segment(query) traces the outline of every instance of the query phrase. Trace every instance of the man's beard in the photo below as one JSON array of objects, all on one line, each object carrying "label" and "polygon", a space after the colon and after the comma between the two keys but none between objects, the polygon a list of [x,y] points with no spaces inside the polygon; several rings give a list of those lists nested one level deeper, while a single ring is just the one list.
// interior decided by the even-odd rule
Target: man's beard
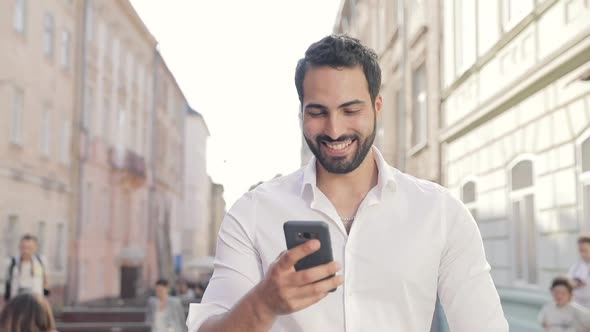
[{"label": "man's beard", "polygon": [[[304,138],[315,157],[326,171],[336,174],[347,174],[357,169],[364,160],[371,149],[375,139],[376,131],[376,121],[371,134],[361,141],[360,137],[357,135],[344,135],[335,140],[325,135],[318,135],[315,139],[315,145],[304,133]],[[349,156],[336,157],[332,157],[325,154],[321,148],[322,142],[334,143],[335,142],[344,142],[348,140],[352,140],[351,144],[357,143],[357,149],[351,159]]]}]

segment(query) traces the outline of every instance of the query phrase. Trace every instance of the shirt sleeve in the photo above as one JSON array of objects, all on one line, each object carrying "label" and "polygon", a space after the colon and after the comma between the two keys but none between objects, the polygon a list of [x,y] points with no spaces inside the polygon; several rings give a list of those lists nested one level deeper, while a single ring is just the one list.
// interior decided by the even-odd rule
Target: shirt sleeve
[{"label": "shirt sleeve", "polygon": [[586,308],[576,303],[571,303],[572,307],[573,307],[574,311],[575,318],[578,324],[585,329],[586,329],[590,328],[590,311]]},{"label": "shirt sleeve", "polygon": [[[210,317],[227,312],[251,289],[262,279],[261,260],[254,246],[252,230],[242,224],[239,220],[248,217],[242,211],[251,209],[243,205],[252,202],[242,198],[225,216],[218,235],[216,255],[213,275],[199,304],[191,304],[187,321],[187,325],[190,332],[196,332],[203,322]],[[253,221],[251,217],[248,221]]]},{"label": "shirt sleeve", "polygon": [[449,195],[445,224],[446,224],[446,239],[440,262],[439,273],[438,291],[447,319],[451,331],[460,332],[478,331],[483,332],[508,332],[509,328],[503,312],[498,294],[490,274],[490,266],[486,259],[481,236],[478,228],[472,216],[462,203]]}]

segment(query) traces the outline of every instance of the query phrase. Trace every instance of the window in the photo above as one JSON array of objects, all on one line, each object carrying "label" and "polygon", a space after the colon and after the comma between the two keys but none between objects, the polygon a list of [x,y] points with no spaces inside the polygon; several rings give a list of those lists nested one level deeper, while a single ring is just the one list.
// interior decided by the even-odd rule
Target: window
[{"label": "window", "polygon": [[116,76],[116,70],[118,70],[120,59],[119,60],[120,52],[120,43],[119,39],[114,36],[113,36],[111,52],[113,52],[111,56],[113,60],[113,78],[117,77]]},{"label": "window", "polygon": [[[398,109],[393,113],[395,114],[394,118],[399,118],[401,113],[405,112],[405,101],[403,97],[404,91],[399,87],[395,92],[396,108]],[[396,149],[399,154],[398,158],[402,153],[402,151],[406,151],[406,145],[407,143],[406,134],[402,129],[401,131],[399,127],[400,123],[395,129],[397,133],[397,141],[398,141]],[[402,164],[400,160],[396,160],[396,162],[400,162]]]},{"label": "window", "polygon": [[583,226],[587,227],[590,220],[590,134],[579,144],[580,161],[582,165],[579,165],[580,169],[580,174],[579,176],[582,190],[583,210],[584,221]]},{"label": "window", "polygon": [[97,29],[98,43],[98,56],[101,57],[105,55],[106,43],[107,45],[106,24],[101,20],[97,20],[97,25],[98,25]]},{"label": "window", "polygon": [[101,218],[100,222],[102,229],[106,235],[107,231],[108,233],[111,218],[110,203],[110,196],[109,191],[107,187],[104,187],[102,191],[102,201],[103,199],[102,205],[103,205],[101,209]]},{"label": "window", "polygon": [[64,266],[65,244],[66,242],[64,230],[64,225],[60,223],[57,226],[56,241],[55,250],[56,250],[54,258],[55,258],[54,265],[57,270],[62,270]]},{"label": "window", "polygon": [[94,14],[91,2],[87,2],[86,9],[86,20],[85,33],[86,41],[88,42],[92,41],[94,33],[93,29],[94,27]]},{"label": "window", "polygon": [[16,144],[21,145],[23,144],[23,124],[24,102],[24,92],[20,89],[14,87],[13,104],[12,110],[11,133],[11,141]]},{"label": "window", "polygon": [[44,27],[43,42],[44,54],[48,57],[53,57],[54,47],[54,33],[55,27],[54,18],[52,14],[46,13],[44,17]]},{"label": "window", "polygon": [[482,55],[492,47],[499,39],[500,34],[499,17],[499,4],[497,1],[483,0],[478,0],[478,21],[477,19],[478,27],[478,54]]},{"label": "window", "polygon": [[83,121],[83,128],[86,129],[90,136],[91,130],[92,121],[94,102],[94,91],[92,87],[88,86],[86,88],[85,103]]},{"label": "window", "polygon": [[534,0],[502,0],[502,17],[503,27],[506,32],[511,29],[521,21],[525,17],[531,12],[534,6]]},{"label": "window", "polygon": [[413,96],[412,115],[412,133],[411,140],[412,148],[426,143],[427,137],[427,110],[428,112],[426,87],[425,68],[423,64],[419,68],[414,71],[412,79],[413,79],[412,92]]},{"label": "window", "polygon": [[62,30],[61,45],[61,55],[60,62],[61,66],[65,69],[69,69],[70,67],[70,63],[71,41],[71,35],[69,31],[65,30],[63,32]]},{"label": "window", "polygon": [[379,0],[378,5],[376,8],[376,12],[377,18],[376,23],[376,31],[375,35],[378,37],[377,49],[380,53],[387,44],[386,35],[391,31],[387,24],[388,16],[393,16],[387,9],[387,3],[391,1]]},{"label": "window", "polygon": [[19,33],[24,34],[25,32],[26,18],[26,0],[15,0],[14,22],[14,29]]},{"label": "window", "polygon": [[70,135],[71,125],[69,119],[65,118],[63,121],[61,135],[60,159],[60,161],[65,165],[69,164],[70,146]]},{"label": "window", "polygon": [[126,113],[124,109],[120,108],[118,114],[117,113],[116,134],[116,139],[115,144],[118,148],[122,148],[126,147],[127,142],[126,138],[127,138],[128,131],[127,133]]},{"label": "window", "polygon": [[477,221],[478,219],[476,200],[476,185],[474,181],[469,181],[462,186],[461,193],[461,198],[465,205],[469,210],[474,219]]},{"label": "window", "polygon": [[444,5],[444,15],[443,22],[444,20],[443,34],[444,66],[444,84],[447,88],[454,80],[456,75],[455,64],[455,36],[454,31],[455,27],[454,2],[453,0],[444,0],[443,7]]},{"label": "window", "polygon": [[517,282],[528,284],[538,284],[538,278],[537,248],[536,244],[537,232],[535,217],[533,165],[531,160],[522,160],[513,166],[510,170],[510,181],[513,231],[513,242],[515,265],[515,278]]},{"label": "window", "polygon": [[46,235],[46,225],[45,221],[40,221],[38,224],[37,236],[38,240],[38,249],[40,254],[44,254],[45,253]]},{"label": "window", "polygon": [[8,215],[8,222],[5,227],[4,234],[5,253],[9,256],[15,256],[18,252],[17,248],[19,239],[18,220],[18,216],[14,215]]},{"label": "window", "polygon": [[43,156],[48,157],[50,156],[50,140],[51,136],[50,119],[50,112],[47,106],[42,113],[41,126],[41,138],[40,145]]},{"label": "window", "polygon": [[129,98],[133,97],[132,96],[132,88],[133,78],[135,67],[135,62],[133,56],[131,52],[126,53],[126,64],[127,68],[126,77],[127,82],[125,82],[126,85],[129,90],[128,92],[129,94]]},{"label": "window", "polygon": [[83,214],[84,214],[83,222],[87,225],[91,223],[92,216],[92,193],[92,184],[87,182],[86,186],[84,201],[84,210]]},{"label": "window", "polygon": [[103,115],[102,134],[105,142],[109,142],[110,136],[109,132],[110,126],[110,119],[111,109],[112,107],[110,98],[108,96],[104,96],[103,101]]},{"label": "window", "polygon": [[456,0],[455,3],[455,54],[455,67],[458,75],[460,75],[472,66],[475,62],[476,48],[476,19],[475,0]]}]

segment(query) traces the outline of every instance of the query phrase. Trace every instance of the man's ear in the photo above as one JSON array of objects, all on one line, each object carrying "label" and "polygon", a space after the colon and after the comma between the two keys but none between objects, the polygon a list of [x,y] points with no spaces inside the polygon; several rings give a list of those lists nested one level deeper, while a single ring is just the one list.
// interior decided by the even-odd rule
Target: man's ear
[{"label": "man's ear", "polygon": [[382,109],[383,105],[383,99],[382,95],[379,94],[376,98],[375,100],[375,104],[374,106],[377,113],[379,115]]}]

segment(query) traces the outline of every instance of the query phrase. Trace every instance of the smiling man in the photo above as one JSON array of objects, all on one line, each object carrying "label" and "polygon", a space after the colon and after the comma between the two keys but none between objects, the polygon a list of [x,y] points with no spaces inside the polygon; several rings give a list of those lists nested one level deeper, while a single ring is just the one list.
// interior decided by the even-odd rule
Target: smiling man
[{"label": "smiling man", "polygon": [[[376,54],[357,40],[344,36],[329,36],[311,45],[296,67],[295,82],[301,104],[302,130],[306,141],[315,156],[308,165],[296,172],[261,185],[238,200],[226,215],[219,234],[214,273],[201,304],[192,304],[187,322],[190,331],[388,331],[429,332],[438,293],[444,307],[451,330],[455,332],[507,332],[508,328],[485,256],[479,231],[467,209],[441,186],[409,176],[388,165],[374,145],[377,117],[383,102],[379,93],[381,74]],[[328,223],[335,262],[296,272],[294,266],[297,261],[319,249],[320,243],[313,240],[287,251],[282,226],[287,220],[318,220]]]}]

